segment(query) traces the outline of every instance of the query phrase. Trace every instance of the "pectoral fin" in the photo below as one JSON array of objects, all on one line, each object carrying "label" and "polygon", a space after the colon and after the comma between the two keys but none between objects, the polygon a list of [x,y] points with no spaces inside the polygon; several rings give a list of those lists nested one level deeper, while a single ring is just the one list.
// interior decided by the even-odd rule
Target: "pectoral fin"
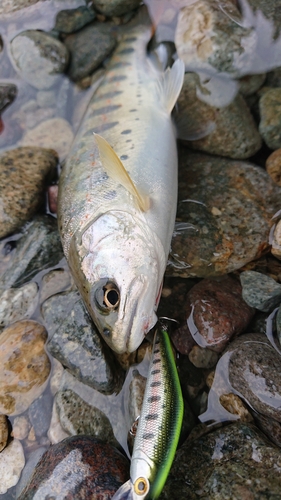
[{"label": "pectoral fin", "polygon": [[112,500],[132,500],[134,499],[133,492],[133,486],[131,481],[129,480],[121,486],[117,491],[112,498]]},{"label": "pectoral fin", "polygon": [[94,133],[95,138],[98,146],[102,165],[107,175],[123,186],[129,193],[133,195],[139,207],[143,211],[147,211],[150,206],[150,202],[149,197],[141,194],[136,187],[125,168],[122,162],[109,144],[104,138],[99,135]]},{"label": "pectoral fin", "polygon": [[164,73],[160,74],[157,84],[157,91],[159,99],[165,109],[170,113],[175,105],[181,90],[183,83],[185,68],[184,62],[179,59],[173,64],[172,68],[167,68]]}]

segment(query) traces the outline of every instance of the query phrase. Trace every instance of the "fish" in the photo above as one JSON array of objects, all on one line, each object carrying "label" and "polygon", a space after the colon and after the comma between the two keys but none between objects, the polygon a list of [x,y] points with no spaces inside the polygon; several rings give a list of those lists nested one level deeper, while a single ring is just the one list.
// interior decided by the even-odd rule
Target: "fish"
[{"label": "fish", "polygon": [[109,63],[104,78],[93,95],[63,167],[59,182],[58,209],[58,224],[64,252],[72,275],[88,311],[101,335],[110,348],[117,353],[134,352],[157,321],[157,310],[175,222],[177,201],[177,151],[176,134],[171,115],[183,83],[184,65],[180,59],[164,71],[148,55],[147,46],[153,32],[153,27],[147,13],[141,17],[141,21],[125,32]]},{"label": "fish", "polygon": [[156,331],[146,385],[141,413],[138,421],[130,468],[130,479],[119,488],[111,500],[153,500],[158,498],[163,488],[170,470],[176,451],[180,435],[183,417],[184,405],[178,374],[166,324],[161,324]]}]

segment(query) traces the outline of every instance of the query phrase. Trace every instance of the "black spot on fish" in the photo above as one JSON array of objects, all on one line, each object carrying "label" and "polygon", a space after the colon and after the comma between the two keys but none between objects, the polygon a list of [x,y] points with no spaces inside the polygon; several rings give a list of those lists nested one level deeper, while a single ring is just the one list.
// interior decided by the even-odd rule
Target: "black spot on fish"
[{"label": "black spot on fish", "polygon": [[130,129],[125,129],[127,130],[124,130],[120,133],[124,135],[131,133],[133,131]]},{"label": "black spot on fish", "polygon": [[153,433],[144,433],[142,437],[143,437],[144,440],[148,440],[153,439],[154,435]]},{"label": "black spot on fish", "polygon": [[133,65],[131,63],[124,61],[120,61],[115,63],[110,66],[110,69],[115,69],[129,66]]},{"label": "black spot on fish", "polygon": [[118,52],[118,54],[122,55],[125,54],[123,55],[127,54],[132,53],[136,50],[132,47],[127,47],[129,48],[122,49],[122,50]]},{"label": "black spot on fish", "polygon": [[163,383],[160,381],[154,381],[156,382],[152,382],[150,385],[150,387],[157,387],[161,385]]},{"label": "black spot on fish", "polygon": [[124,160],[128,159],[128,155],[124,155],[120,156],[121,161],[122,160]]},{"label": "black spot on fish", "polygon": [[99,95],[99,100],[105,99],[109,99],[114,98],[114,97],[123,93],[123,91],[117,90],[115,91],[109,92],[102,94]]},{"label": "black spot on fish", "polygon": [[151,372],[152,375],[158,374],[162,371],[160,369],[156,369],[152,371]]},{"label": "black spot on fish", "polygon": [[156,354],[158,354],[160,351],[160,349],[155,349],[154,352]]},{"label": "black spot on fish", "polygon": [[120,104],[118,105],[112,105],[106,106],[93,110],[90,115],[91,117],[93,116],[97,116],[105,114],[109,114],[109,113],[114,111],[118,109],[123,105]]},{"label": "black spot on fish", "polygon": [[155,359],[155,361],[154,359],[152,363],[154,364],[157,364],[161,362],[161,359]]},{"label": "black spot on fish", "polygon": [[134,108],[135,109],[128,110],[131,112],[136,112],[138,110]]},{"label": "black spot on fish", "polygon": [[128,139],[127,138],[126,143],[132,142],[132,139]]},{"label": "black spot on fish", "polygon": [[112,83],[113,82],[117,82],[122,81],[128,78],[127,77],[126,75],[116,75],[112,77],[108,80]]},{"label": "black spot on fish", "polygon": [[90,130],[85,134],[85,136],[89,136],[93,134],[94,133],[99,133],[112,128],[118,124],[120,123],[117,121],[115,122],[105,123]]},{"label": "black spot on fish", "polygon": [[157,420],[158,416],[158,414],[156,413],[152,414],[149,414],[145,416],[145,419],[148,420]]},{"label": "black spot on fish", "polygon": [[128,42],[133,42],[137,40],[137,37],[131,36],[133,37],[128,37],[123,41]]},{"label": "black spot on fish", "polygon": [[161,400],[161,396],[152,396],[148,398],[148,402],[151,403],[156,402]]}]

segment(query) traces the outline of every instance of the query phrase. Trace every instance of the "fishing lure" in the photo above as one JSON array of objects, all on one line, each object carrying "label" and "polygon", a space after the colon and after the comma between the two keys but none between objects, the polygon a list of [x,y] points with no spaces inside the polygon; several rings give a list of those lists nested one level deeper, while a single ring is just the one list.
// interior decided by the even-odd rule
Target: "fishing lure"
[{"label": "fishing lure", "polygon": [[155,335],[152,354],[140,418],[138,424],[131,462],[130,473],[130,480],[123,484],[115,494],[111,500],[153,500],[158,498],[164,486],[175,455],[180,434],[183,416],[183,401],[180,384],[166,324],[161,324]]}]

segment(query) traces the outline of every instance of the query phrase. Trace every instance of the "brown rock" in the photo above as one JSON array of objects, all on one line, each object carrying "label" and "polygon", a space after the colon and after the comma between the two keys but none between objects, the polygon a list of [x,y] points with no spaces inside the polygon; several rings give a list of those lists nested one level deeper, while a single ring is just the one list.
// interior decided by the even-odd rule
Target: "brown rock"
[{"label": "brown rock", "polygon": [[7,443],[8,437],[8,428],[7,419],[5,415],[0,415],[0,452],[5,448]]},{"label": "brown rock", "polygon": [[40,324],[31,320],[23,320],[15,323],[4,330],[0,337],[0,411],[5,414],[10,415],[16,415],[25,411],[35,399],[37,399],[45,389],[50,371],[50,362],[45,350],[45,344],[47,337],[47,333],[44,327]]},{"label": "brown rock", "polygon": [[266,169],[268,173],[271,177],[275,183],[281,186],[281,148],[280,148],[276,150],[267,158],[266,163]]}]

